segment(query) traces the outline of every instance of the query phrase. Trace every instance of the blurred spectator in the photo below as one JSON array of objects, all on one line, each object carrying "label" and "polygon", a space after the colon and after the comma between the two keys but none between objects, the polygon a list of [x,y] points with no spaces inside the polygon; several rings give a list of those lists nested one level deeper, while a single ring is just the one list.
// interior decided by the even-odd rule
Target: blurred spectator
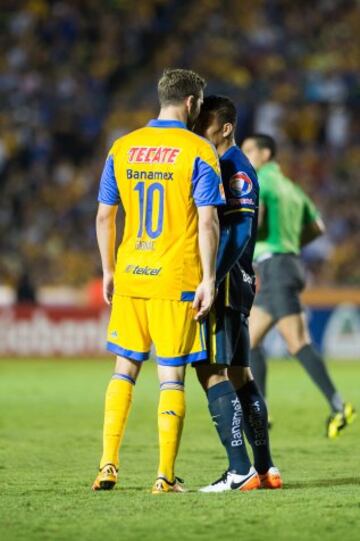
[{"label": "blurred spectator", "polygon": [[[357,41],[360,16],[355,0],[322,0],[315,5],[313,1],[271,0],[201,0],[184,2],[180,0],[140,0],[135,4],[127,0],[62,0],[16,0],[2,3],[0,27],[0,281],[14,285],[26,268],[31,270],[35,287],[41,284],[66,284],[82,287],[97,274],[98,262],[94,227],[98,182],[106,152],[115,138],[145,123],[157,111],[156,80],[164,66],[183,66],[198,70],[208,79],[208,91],[229,94],[237,102],[239,115],[238,138],[243,138],[254,129],[275,135],[280,145],[279,158],[289,176],[302,184],[319,205],[328,226],[327,237],[306,252],[314,283],[360,284],[356,267],[359,263],[359,185],[357,179],[360,164],[359,149],[359,122],[355,115],[360,99],[359,59]],[[320,265],[328,257],[330,264]]]},{"label": "blurred spectator", "polygon": [[36,296],[34,288],[28,273],[24,272],[20,277],[17,286],[17,302],[21,304],[35,304],[36,300]]}]

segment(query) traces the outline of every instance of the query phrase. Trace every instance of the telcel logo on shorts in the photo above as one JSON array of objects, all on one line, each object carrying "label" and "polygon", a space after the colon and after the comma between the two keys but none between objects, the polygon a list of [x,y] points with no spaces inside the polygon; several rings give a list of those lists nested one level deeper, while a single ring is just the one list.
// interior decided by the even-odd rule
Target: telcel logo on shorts
[{"label": "telcel logo on shorts", "polygon": [[127,273],[150,276],[155,276],[159,275],[162,269],[162,267],[156,268],[152,268],[147,266],[143,267],[136,265],[132,265],[130,264],[126,266],[125,271]]}]

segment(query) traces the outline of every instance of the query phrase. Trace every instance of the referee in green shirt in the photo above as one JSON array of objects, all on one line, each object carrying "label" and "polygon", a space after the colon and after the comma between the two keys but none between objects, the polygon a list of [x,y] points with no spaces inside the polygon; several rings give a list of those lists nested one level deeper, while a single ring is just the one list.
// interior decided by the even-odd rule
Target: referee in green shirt
[{"label": "referee in green shirt", "polygon": [[333,383],[322,358],[313,346],[300,298],[300,294],[305,286],[305,273],[299,254],[302,246],[324,233],[324,225],[314,204],[298,186],[284,175],[275,159],[276,153],[276,143],[270,136],[262,134],[254,134],[244,141],[241,148],[257,171],[260,187],[259,230],[254,257],[257,267],[259,286],[254,305],[250,314],[249,325],[252,353],[251,357],[253,374],[265,397],[266,379],[266,361],[261,342],[272,327],[276,326],[286,342],[289,353],[297,358],[328,401],[331,408],[331,414],[327,421],[327,436],[334,439],[342,429],[355,419],[355,411],[351,404],[344,402]]}]

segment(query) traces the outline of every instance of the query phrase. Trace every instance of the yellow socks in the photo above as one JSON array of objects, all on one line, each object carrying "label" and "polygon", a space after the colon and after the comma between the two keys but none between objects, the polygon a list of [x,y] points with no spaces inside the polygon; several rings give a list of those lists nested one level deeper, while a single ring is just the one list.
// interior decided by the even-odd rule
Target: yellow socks
[{"label": "yellow socks", "polygon": [[160,458],[158,471],[158,475],[165,477],[168,481],[173,482],[175,477],[174,472],[174,466],[180,442],[185,412],[185,396],[183,390],[171,389],[160,390],[160,398],[158,410],[158,419]]},{"label": "yellow socks", "polygon": [[[119,449],[122,441],[131,404],[134,382],[130,377],[122,374],[115,374],[109,384],[106,392],[103,437],[103,452],[100,464],[100,470],[107,464],[113,464],[118,468],[119,460]],[[158,420],[160,456],[158,475],[165,477],[168,481],[173,482],[175,477],[174,472],[174,467],[180,441],[185,413],[185,398],[183,390],[171,388],[160,391],[160,398],[158,410]],[[179,387],[183,387],[180,382]]]},{"label": "yellow socks", "polygon": [[135,383],[133,379],[128,376],[121,374],[115,374],[109,384],[106,392],[105,401],[104,427],[103,430],[103,452],[100,464],[100,469],[105,465],[110,463],[118,467],[119,461],[119,448],[122,441],[130,408],[132,399],[133,388]]}]

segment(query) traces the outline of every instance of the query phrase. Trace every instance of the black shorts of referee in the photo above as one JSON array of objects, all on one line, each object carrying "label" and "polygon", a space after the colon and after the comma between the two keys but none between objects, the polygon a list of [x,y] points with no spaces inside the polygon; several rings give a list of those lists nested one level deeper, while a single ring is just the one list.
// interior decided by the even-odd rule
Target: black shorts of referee
[{"label": "black shorts of referee", "polygon": [[257,278],[257,292],[255,298],[254,304],[271,315],[274,321],[278,321],[286,316],[294,314],[300,314],[303,310],[300,298],[300,294],[303,290],[305,286],[305,271],[299,256],[291,253],[280,254],[275,252],[256,264]]}]

